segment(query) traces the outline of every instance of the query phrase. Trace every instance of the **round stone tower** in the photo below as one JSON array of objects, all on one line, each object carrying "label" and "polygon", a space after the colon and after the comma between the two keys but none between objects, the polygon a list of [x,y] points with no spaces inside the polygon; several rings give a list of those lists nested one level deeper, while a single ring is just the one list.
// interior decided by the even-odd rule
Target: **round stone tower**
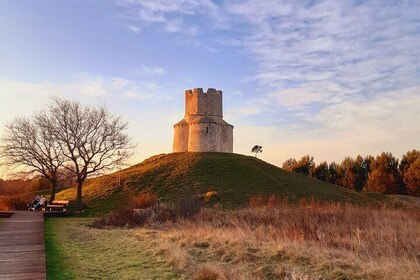
[{"label": "round stone tower", "polygon": [[233,153],[233,126],[223,120],[222,99],[222,91],[209,88],[207,92],[203,92],[202,88],[196,88],[193,90],[185,90],[185,117],[181,121],[174,125],[174,131],[173,152],[224,152]]}]

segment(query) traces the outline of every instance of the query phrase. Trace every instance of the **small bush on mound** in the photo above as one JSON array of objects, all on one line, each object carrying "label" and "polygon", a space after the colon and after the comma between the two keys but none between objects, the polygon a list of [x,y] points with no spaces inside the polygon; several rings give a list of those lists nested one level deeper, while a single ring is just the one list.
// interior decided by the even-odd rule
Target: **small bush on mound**
[{"label": "small bush on mound", "polygon": [[135,209],[144,209],[149,208],[156,205],[159,201],[159,198],[154,194],[146,193],[142,193],[138,195],[133,197],[132,200],[132,207]]},{"label": "small bush on mound", "polygon": [[133,227],[139,225],[143,225],[145,221],[146,217],[143,215],[138,215],[133,209],[129,209],[125,208],[126,209],[120,209],[97,220],[92,223],[92,226],[97,228],[116,227]]},{"label": "small bush on mound", "polygon": [[202,202],[199,198],[191,196],[183,196],[174,204],[174,209],[177,215],[182,218],[191,219],[201,212]]},{"label": "small bush on mound", "polygon": [[206,192],[203,196],[203,198],[204,202],[209,203],[209,202],[213,202],[218,196],[219,195],[218,192],[214,191],[210,191]]},{"label": "small bush on mound", "polygon": [[[94,221],[91,226],[98,228],[119,227],[157,226],[159,226],[163,223],[168,222],[175,222],[179,218],[193,219],[201,210],[201,201],[195,197],[184,197],[180,199],[170,208],[158,204],[158,201],[156,196],[148,194],[143,194],[135,198],[132,206],[128,208],[122,208]],[[146,205],[151,205],[150,207],[146,207]]]},{"label": "small bush on mound", "polygon": [[176,214],[171,210],[155,206],[145,209],[136,209],[124,208],[109,214],[101,218],[94,221],[91,225],[97,228],[120,227],[130,227],[128,228],[143,226],[157,226],[161,224],[169,221],[174,222],[176,219]]}]

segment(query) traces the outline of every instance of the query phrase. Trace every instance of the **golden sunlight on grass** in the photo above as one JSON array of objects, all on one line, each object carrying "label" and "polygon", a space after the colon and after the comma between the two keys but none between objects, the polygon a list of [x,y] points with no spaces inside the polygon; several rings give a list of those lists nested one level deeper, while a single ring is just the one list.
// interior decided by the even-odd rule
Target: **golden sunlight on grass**
[{"label": "golden sunlight on grass", "polygon": [[134,230],[123,229],[115,230],[101,230],[88,227],[89,219],[72,219],[48,218],[45,224],[47,267],[48,279],[143,279],[180,279],[175,272],[156,251],[155,243],[147,236],[143,237],[138,235]]},{"label": "golden sunlight on grass", "polygon": [[132,229],[93,229],[75,219],[47,220],[47,245],[51,239],[64,256],[60,265],[75,275],[93,275],[97,278],[107,274],[114,279],[132,279],[192,279],[200,280],[209,279],[413,279],[420,274],[420,215],[417,207],[410,206],[404,209],[394,209],[383,207],[355,206],[347,204],[323,203],[305,200],[295,205],[290,205],[280,199],[263,207],[255,207],[232,211],[225,211],[214,209],[205,209],[192,220],[181,219],[174,223],[156,224],[152,227]]},{"label": "golden sunlight on grass", "polygon": [[414,275],[420,275],[420,223],[420,217],[418,209],[397,210],[382,208],[359,207],[332,204],[324,205],[313,203],[309,205],[291,206],[285,204],[280,208],[267,208],[238,210],[230,213],[206,210],[194,221],[184,221],[169,227],[159,233],[166,247],[167,258],[179,269],[189,276],[197,275],[196,266],[201,267],[201,271],[210,271],[221,279],[362,279],[413,279]]}]

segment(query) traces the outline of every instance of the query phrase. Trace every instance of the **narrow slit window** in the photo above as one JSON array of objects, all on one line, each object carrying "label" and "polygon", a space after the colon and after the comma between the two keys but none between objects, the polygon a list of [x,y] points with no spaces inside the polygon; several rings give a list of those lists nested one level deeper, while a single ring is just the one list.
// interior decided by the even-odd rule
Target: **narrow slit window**
[{"label": "narrow slit window", "polygon": [[206,128],[206,132],[208,135],[209,131],[209,128],[207,126]]}]

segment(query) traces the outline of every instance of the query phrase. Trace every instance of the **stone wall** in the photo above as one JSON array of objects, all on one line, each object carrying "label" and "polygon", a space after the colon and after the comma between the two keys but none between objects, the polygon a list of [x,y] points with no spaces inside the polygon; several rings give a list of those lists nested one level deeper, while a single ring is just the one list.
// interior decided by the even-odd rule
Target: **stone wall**
[{"label": "stone wall", "polygon": [[183,120],[178,123],[174,126],[174,131],[173,148],[173,152],[184,152],[188,151],[189,127],[188,123],[183,119]]},{"label": "stone wall", "polygon": [[185,116],[197,115],[204,116],[223,116],[222,103],[222,91],[210,88],[204,93],[202,88],[197,88],[193,90],[185,90]]},{"label": "stone wall", "polygon": [[233,126],[227,123],[223,120],[222,99],[222,91],[210,88],[204,93],[201,87],[196,89],[185,91],[185,118],[174,125],[174,133],[173,152],[184,152],[188,151],[193,152],[233,152]]}]

